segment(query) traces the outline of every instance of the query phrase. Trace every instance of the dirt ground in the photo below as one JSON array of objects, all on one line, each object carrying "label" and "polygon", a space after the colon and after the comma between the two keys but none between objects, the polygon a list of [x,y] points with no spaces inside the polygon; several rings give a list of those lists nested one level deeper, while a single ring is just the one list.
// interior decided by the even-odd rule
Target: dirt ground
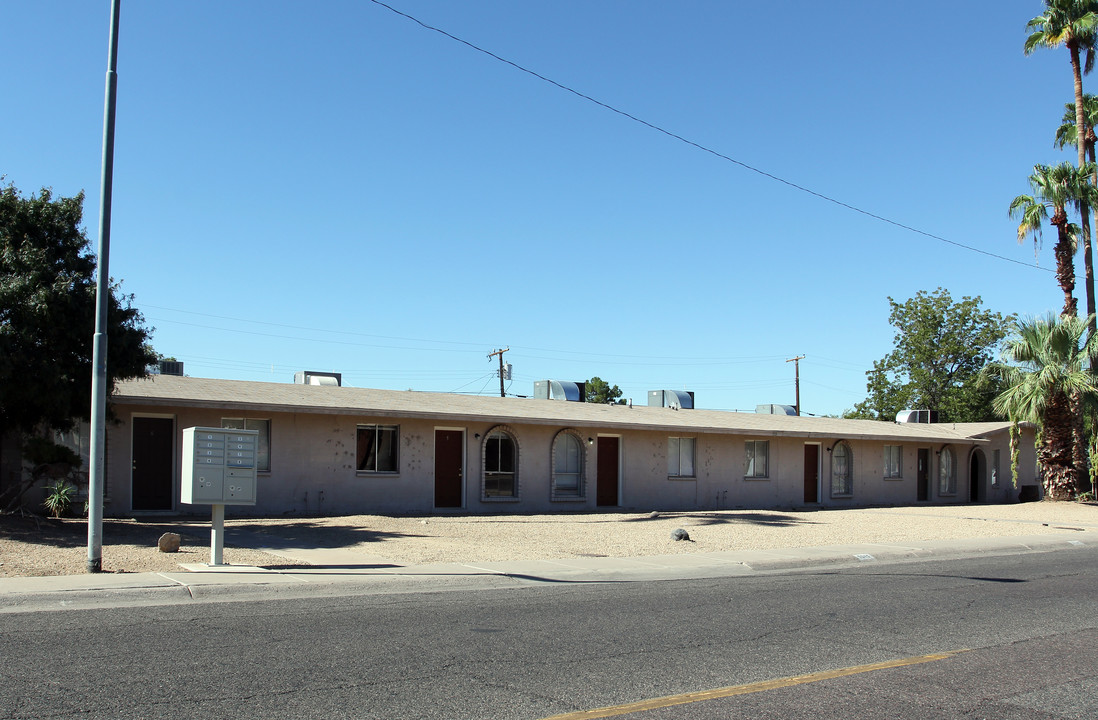
[{"label": "dirt ground", "polygon": [[[210,523],[192,519],[162,519],[142,521],[107,518],[103,524],[102,547],[103,571],[116,573],[178,571],[180,563],[204,563],[210,561]],[[87,521],[82,518],[56,519],[17,512],[0,514],[0,577],[68,575],[86,572],[88,537]],[[233,564],[263,565],[268,564],[287,564],[286,560],[262,552],[226,547],[223,561]],[[163,553],[158,550],[158,539],[166,532],[178,533],[181,537],[180,551],[176,553]]]},{"label": "dirt ground", "polygon": [[[224,563],[274,568],[303,563],[290,552],[275,554],[236,546],[245,535],[252,547],[340,549],[362,555],[364,562],[379,558],[405,565],[446,562],[599,557],[622,557],[739,550],[757,550],[853,543],[908,542],[943,539],[1064,533],[1098,543],[1098,504],[1040,502],[1008,505],[974,505],[828,510],[742,510],[670,513],[607,512],[546,515],[471,515],[227,518]],[[210,520],[196,517],[103,520],[103,571],[116,573],[179,571],[179,563],[205,563],[210,561]],[[86,572],[87,528],[86,519],[52,519],[18,513],[0,514],[0,577],[80,574]],[[161,553],[156,543],[164,532],[177,532],[183,540],[178,553]],[[669,536],[677,528],[688,530],[690,542],[676,542]]]}]

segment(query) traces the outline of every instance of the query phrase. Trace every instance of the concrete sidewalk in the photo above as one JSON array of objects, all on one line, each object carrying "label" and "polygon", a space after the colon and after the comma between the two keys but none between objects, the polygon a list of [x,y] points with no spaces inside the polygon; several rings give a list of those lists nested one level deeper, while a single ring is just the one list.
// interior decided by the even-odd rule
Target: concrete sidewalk
[{"label": "concrete sidewalk", "polygon": [[239,532],[233,540],[306,565],[261,567],[193,564],[181,565],[179,572],[96,574],[43,577],[0,578],[0,613],[44,610],[242,600],[261,592],[273,598],[333,595],[502,588],[541,584],[631,582],[745,576],[766,572],[840,567],[933,558],[944,559],[978,555],[1002,555],[1069,550],[1098,547],[1098,533],[1092,530],[1082,532],[921,542],[836,545],[775,550],[736,551],[625,558],[591,557],[500,562],[399,565],[382,558],[349,550],[263,546],[264,538]]}]

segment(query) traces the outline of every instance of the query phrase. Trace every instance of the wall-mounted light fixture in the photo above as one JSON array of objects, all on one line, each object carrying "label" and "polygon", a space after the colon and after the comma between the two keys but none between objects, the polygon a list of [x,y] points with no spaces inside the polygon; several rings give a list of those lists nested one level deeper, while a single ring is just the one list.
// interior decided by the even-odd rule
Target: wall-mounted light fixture
[{"label": "wall-mounted light fixture", "polygon": [[475,439],[479,439],[481,437],[480,433],[474,433],[474,437]]},{"label": "wall-mounted light fixture", "polygon": [[589,445],[593,445],[594,443],[594,439],[590,437],[588,437],[587,441]]}]

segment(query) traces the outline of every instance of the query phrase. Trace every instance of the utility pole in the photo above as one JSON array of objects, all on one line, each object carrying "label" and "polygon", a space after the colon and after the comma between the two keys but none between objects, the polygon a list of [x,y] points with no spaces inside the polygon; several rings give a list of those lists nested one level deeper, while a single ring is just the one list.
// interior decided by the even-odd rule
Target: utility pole
[{"label": "utility pole", "polygon": [[799,360],[806,357],[802,355],[791,359],[787,359],[786,362],[795,362],[795,391],[796,395],[795,408],[796,415],[800,416],[799,378]]},{"label": "utility pole", "polygon": [[502,349],[491,352],[487,356],[490,361],[493,356],[498,356],[499,360],[500,395],[501,397],[505,397],[505,388],[504,383],[505,379],[503,355],[505,352],[509,351],[509,347],[505,349]]},{"label": "utility pole", "polygon": [[91,440],[89,463],[87,572],[96,573],[102,571],[102,520],[104,491],[107,370],[107,312],[110,289],[109,278],[109,254],[113,176],[115,118],[117,83],[117,47],[120,0],[112,0],[105,98],[99,239],[97,261],[96,304],[96,317],[93,336],[92,387],[90,428]]}]

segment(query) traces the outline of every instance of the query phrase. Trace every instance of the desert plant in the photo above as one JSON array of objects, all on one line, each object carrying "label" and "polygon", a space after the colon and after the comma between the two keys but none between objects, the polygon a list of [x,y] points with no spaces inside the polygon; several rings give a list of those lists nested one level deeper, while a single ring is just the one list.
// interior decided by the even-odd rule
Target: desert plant
[{"label": "desert plant", "polygon": [[59,518],[66,513],[71,505],[73,497],[76,491],[76,487],[70,484],[65,480],[59,480],[45,487],[46,495],[43,505],[50,512],[54,518]]}]

